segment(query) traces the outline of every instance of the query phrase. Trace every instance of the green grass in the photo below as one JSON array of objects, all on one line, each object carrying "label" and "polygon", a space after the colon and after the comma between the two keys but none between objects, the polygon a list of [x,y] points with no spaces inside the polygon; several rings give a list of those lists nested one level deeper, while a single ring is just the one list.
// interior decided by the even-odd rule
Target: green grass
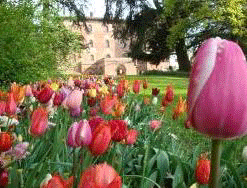
[{"label": "green grass", "polygon": [[[179,95],[182,95],[185,99],[187,96],[187,90],[189,82],[189,78],[183,76],[175,75],[170,75],[172,76],[166,75],[164,76],[160,75],[159,76],[153,75],[144,75],[142,76],[128,76],[126,77],[132,85],[133,80],[143,80],[147,79],[149,84],[148,89],[145,91],[143,88],[140,93],[142,95],[151,95],[152,89],[156,87],[160,89],[159,102],[161,101],[163,94],[164,96],[165,89],[168,84],[173,84],[175,91],[175,98],[173,104],[167,107],[164,122],[165,129],[166,129],[171,133],[175,134],[179,138],[181,146],[189,153],[193,153],[194,148],[199,145],[202,152],[210,151],[211,146],[211,142],[210,138],[201,134],[197,132],[193,129],[185,129],[184,124],[188,114],[185,114],[177,120],[172,120],[172,109],[175,108]],[[247,136],[244,137],[239,139],[228,141],[224,141],[225,149],[232,144],[234,145],[234,150],[231,154],[233,159],[237,161],[241,161],[241,155],[243,147],[247,144]],[[156,107],[159,108],[160,106]],[[132,86],[131,89],[132,91]]]}]

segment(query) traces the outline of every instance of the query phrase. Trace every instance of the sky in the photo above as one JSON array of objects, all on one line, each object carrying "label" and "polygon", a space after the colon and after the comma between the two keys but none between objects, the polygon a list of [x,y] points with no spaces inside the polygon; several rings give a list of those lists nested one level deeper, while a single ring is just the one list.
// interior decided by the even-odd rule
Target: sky
[{"label": "sky", "polygon": [[[105,0],[88,0],[87,6],[89,7],[85,9],[86,16],[90,16],[90,12],[93,12],[93,17],[95,17],[100,18],[104,16],[105,10]],[[147,0],[152,7],[153,4],[153,0]]]}]

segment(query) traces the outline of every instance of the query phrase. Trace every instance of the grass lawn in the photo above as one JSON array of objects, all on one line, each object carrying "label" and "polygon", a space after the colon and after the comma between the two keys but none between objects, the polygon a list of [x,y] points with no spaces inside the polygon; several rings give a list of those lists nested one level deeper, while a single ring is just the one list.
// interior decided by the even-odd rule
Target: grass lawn
[{"label": "grass lawn", "polygon": [[[152,89],[156,87],[160,89],[159,99],[161,100],[164,93],[165,89],[168,84],[173,84],[175,91],[175,98],[174,102],[171,106],[167,107],[165,115],[163,120],[164,124],[164,128],[168,130],[169,133],[172,133],[178,137],[181,142],[179,142],[182,148],[183,147],[190,155],[192,151],[192,153],[196,146],[200,145],[199,146],[202,152],[210,151],[211,146],[211,142],[210,138],[203,135],[197,132],[193,129],[184,129],[184,123],[187,117],[187,114],[185,114],[177,120],[172,120],[172,110],[176,105],[179,95],[182,95],[185,99],[187,96],[187,91],[189,80],[187,77],[181,77],[173,75],[171,76],[163,76],[147,75],[143,76],[128,76],[126,77],[132,84],[134,80],[143,80],[147,79],[149,84],[149,88],[145,91],[142,89],[140,94],[145,95],[151,95]],[[247,138],[246,136],[242,138],[230,141],[224,141],[225,148],[225,152],[230,152],[226,149],[228,148],[235,147],[231,151],[232,158],[236,160],[236,162],[240,160],[241,162],[241,155],[243,147],[247,144]],[[228,155],[228,153],[226,154],[224,153],[223,155]]]}]

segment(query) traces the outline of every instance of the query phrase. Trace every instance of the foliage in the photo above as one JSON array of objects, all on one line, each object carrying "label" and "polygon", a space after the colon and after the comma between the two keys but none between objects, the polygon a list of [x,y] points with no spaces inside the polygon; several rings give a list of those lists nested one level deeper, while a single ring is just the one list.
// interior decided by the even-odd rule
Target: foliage
[{"label": "foliage", "polygon": [[63,26],[62,21],[56,14],[54,10],[46,16],[41,14],[32,3],[24,1],[18,4],[10,3],[2,3],[0,7],[0,60],[1,62],[0,67],[1,71],[0,76],[0,81],[12,82],[14,81],[23,83],[32,82],[42,79],[47,79],[47,78],[57,74],[57,66],[59,61],[63,61],[63,59],[75,46],[77,36],[71,33]]}]

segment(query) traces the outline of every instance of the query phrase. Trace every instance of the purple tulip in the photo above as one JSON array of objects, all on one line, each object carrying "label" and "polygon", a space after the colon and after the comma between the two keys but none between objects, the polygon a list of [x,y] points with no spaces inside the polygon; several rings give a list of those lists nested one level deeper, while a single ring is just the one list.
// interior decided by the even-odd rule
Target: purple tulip
[{"label": "purple tulip", "polygon": [[81,114],[83,109],[80,107],[78,107],[74,109],[69,109],[71,117],[79,117]]},{"label": "purple tulip", "polygon": [[17,144],[13,147],[15,148],[10,148],[12,149],[4,153],[7,154],[8,154],[14,157],[15,159],[20,160],[27,157],[27,155],[31,154],[26,150],[28,150],[29,144],[28,142],[22,142]]},{"label": "purple tulip", "polygon": [[75,147],[88,146],[91,142],[92,138],[92,134],[91,129],[87,121],[88,120],[84,120],[79,122],[74,122],[70,128],[69,127],[68,134],[68,140],[67,142],[70,147]]},{"label": "purple tulip", "polygon": [[240,47],[235,43],[227,40],[223,40],[217,37],[206,40],[198,50],[195,59],[190,77],[190,81],[188,93],[189,119],[190,123],[197,131],[210,136],[215,139],[228,139],[245,135],[247,132],[247,66],[244,54]]}]

